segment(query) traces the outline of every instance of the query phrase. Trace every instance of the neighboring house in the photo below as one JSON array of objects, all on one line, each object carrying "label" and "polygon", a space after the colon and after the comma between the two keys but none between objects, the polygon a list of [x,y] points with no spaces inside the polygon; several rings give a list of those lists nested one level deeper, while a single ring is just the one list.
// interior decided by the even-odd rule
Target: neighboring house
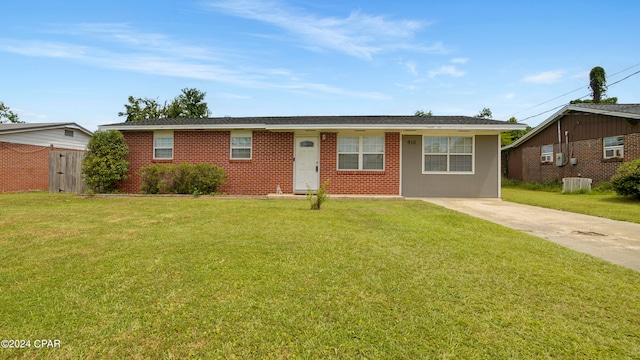
[{"label": "neighboring house", "polygon": [[85,150],[92,133],[75,123],[13,123],[11,124],[0,124],[0,192],[7,192],[37,190],[47,190],[49,182],[49,152],[54,151],[81,151]]},{"label": "neighboring house", "polygon": [[326,179],[330,179],[329,192],[335,194],[374,194],[443,197],[500,197],[500,132],[524,129],[524,125],[494,120],[457,116],[309,116],[305,117],[266,117],[187,119],[162,119],[104,125],[99,128],[103,130],[118,130],[122,132],[129,147],[130,176],[121,189],[127,192],[139,192],[141,181],[137,171],[142,167],[157,163],[212,163],[225,169],[229,180],[220,190],[228,194],[259,195],[273,194],[280,190],[283,194],[305,193],[308,187],[316,190]]},{"label": "neighboring house", "polygon": [[640,104],[573,104],[564,107],[524,136],[503,149],[507,158],[507,178],[535,182],[548,182],[568,177],[577,177],[590,178],[595,182],[610,180],[621,163],[640,158]]}]

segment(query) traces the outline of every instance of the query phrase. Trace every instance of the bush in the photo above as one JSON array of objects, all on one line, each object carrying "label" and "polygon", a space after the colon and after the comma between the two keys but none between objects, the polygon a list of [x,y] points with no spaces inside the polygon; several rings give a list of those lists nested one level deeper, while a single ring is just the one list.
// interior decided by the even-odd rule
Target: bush
[{"label": "bush", "polygon": [[201,163],[197,164],[155,164],[139,169],[138,174],[142,177],[141,192],[148,194],[160,194],[167,193],[200,195],[203,194],[215,194],[219,186],[225,183],[226,179],[226,175],[224,169],[215,165],[206,163]]},{"label": "bush", "polygon": [[315,197],[311,188],[307,186],[308,188],[307,193],[307,197],[310,202],[311,206],[311,210],[320,210],[321,206],[328,198],[328,193],[326,189],[331,179],[327,179],[320,187],[316,192]]},{"label": "bush", "polygon": [[597,183],[592,186],[592,193],[603,194],[611,193],[615,192],[613,186],[610,182],[606,181],[602,181]]},{"label": "bush", "polygon": [[631,197],[640,200],[640,159],[636,159],[636,160],[624,163],[620,165],[615,175],[611,179],[611,184],[618,195]]},{"label": "bush", "polygon": [[82,172],[84,176],[85,183],[92,192],[99,193],[108,193],[117,191],[120,183],[126,179],[129,166],[129,162],[125,159],[129,151],[123,136],[119,131],[112,130],[110,131],[98,131],[90,138],[82,165]]}]

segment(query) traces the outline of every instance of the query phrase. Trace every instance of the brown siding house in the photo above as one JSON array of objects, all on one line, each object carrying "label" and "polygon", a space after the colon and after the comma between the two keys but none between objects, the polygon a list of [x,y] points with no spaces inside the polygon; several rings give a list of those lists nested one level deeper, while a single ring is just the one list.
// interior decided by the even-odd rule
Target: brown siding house
[{"label": "brown siding house", "polygon": [[613,176],[621,163],[640,158],[640,104],[575,104],[566,106],[521,138],[502,149],[507,159],[507,178],[535,182],[548,182],[568,177],[578,177],[591,178],[594,182],[607,181]]}]

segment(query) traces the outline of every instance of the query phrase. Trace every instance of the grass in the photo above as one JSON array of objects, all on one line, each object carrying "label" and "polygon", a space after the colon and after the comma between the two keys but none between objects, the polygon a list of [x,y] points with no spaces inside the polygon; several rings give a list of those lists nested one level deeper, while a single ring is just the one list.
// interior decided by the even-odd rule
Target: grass
[{"label": "grass", "polygon": [[0,349],[0,358],[90,358],[187,358],[262,359],[317,358],[340,359],[377,358],[411,359],[426,358],[459,359],[540,358],[638,358],[640,353],[640,273],[562,247],[546,241],[420,201],[328,201],[321,211],[310,211],[305,201],[196,198],[80,198],[65,195],[21,194],[0,196],[0,339],[60,339],[60,349]]},{"label": "grass", "polygon": [[511,185],[503,186],[502,191],[502,198],[507,201],[549,208],[595,216],[616,220],[638,223],[640,223],[640,202],[633,199],[616,195],[613,191],[599,191],[597,187],[590,193],[581,193],[561,194],[561,187],[554,187],[553,185],[541,184],[537,186],[532,184],[525,185]]}]

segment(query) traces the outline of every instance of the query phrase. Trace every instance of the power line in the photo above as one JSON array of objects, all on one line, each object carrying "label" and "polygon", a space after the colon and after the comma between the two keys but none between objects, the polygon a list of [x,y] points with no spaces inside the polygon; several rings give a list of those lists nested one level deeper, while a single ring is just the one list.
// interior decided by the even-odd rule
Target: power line
[{"label": "power line", "polygon": [[637,71],[633,73],[615,82],[611,84],[607,85],[607,87],[611,87],[609,86],[614,85],[624,80],[628,79],[628,78],[637,74],[640,73],[640,71]]},{"label": "power line", "polygon": [[[511,116],[526,111],[545,104],[558,99],[567,95],[583,89],[583,87],[579,88],[571,91],[546,101],[523,110],[515,113]],[[563,104],[553,108],[537,114],[524,118],[519,121],[524,121],[547,113],[562,107],[567,104]],[[640,71],[637,71],[627,76],[608,85],[607,84],[607,88],[611,86],[619,83],[631,77],[640,73]],[[636,64],[615,73],[610,76],[614,76],[625,71],[640,65],[640,63]],[[582,99],[589,96],[588,94],[578,98]]]}]

